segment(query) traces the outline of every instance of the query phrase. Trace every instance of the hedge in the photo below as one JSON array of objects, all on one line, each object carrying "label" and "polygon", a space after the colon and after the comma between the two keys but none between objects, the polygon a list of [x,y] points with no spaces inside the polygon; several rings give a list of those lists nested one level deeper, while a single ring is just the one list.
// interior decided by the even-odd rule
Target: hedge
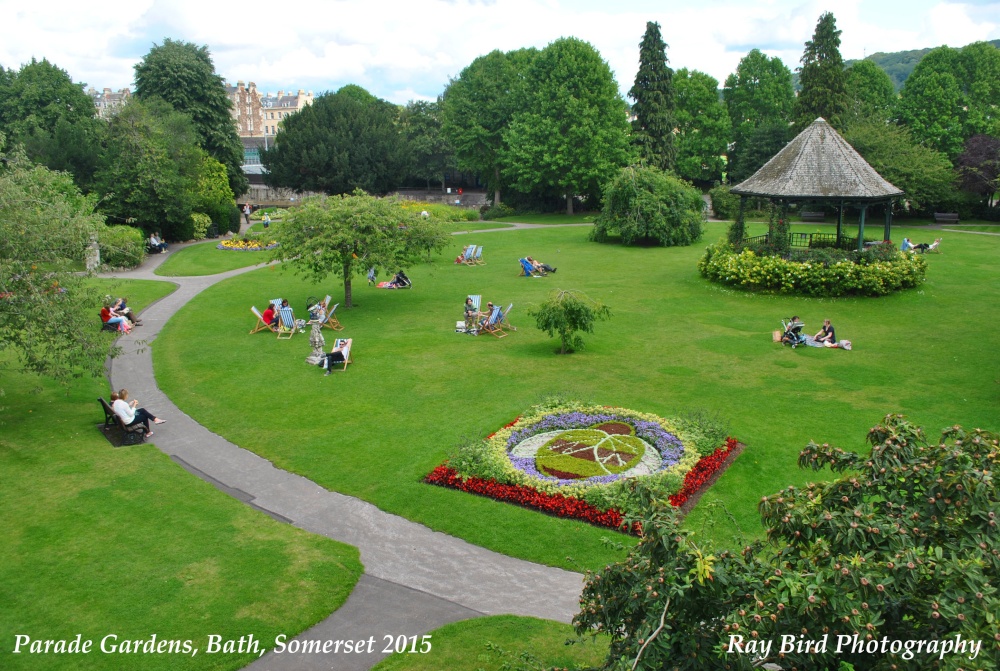
[{"label": "hedge", "polygon": [[779,256],[760,256],[748,249],[738,253],[729,244],[721,243],[707,247],[706,253],[698,263],[699,272],[709,280],[742,289],[787,294],[830,297],[847,295],[880,296],[902,289],[914,287],[925,281],[926,261],[920,256],[912,254],[901,254],[894,260],[867,262],[842,261],[831,264],[789,261]]},{"label": "hedge", "polygon": [[98,233],[98,241],[101,263],[106,266],[114,268],[134,268],[141,264],[146,255],[147,239],[142,230],[131,226],[123,225],[101,227]]}]

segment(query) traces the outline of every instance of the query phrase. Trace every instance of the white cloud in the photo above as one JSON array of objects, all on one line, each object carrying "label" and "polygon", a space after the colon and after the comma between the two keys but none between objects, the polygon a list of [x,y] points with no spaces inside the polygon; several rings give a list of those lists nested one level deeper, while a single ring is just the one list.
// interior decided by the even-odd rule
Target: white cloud
[{"label": "white cloud", "polygon": [[229,81],[254,81],[264,90],[312,89],[317,93],[355,82],[395,102],[433,98],[476,57],[495,49],[540,48],[561,36],[574,36],[592,43],[612,67],[623,93],[631,87],[638,64],[638,45],[649,19],[661,24],[672,68],[700,69],[723,81],[749,49],[757,47],[794,69],[822,11],[833,11],[842,32],[844,58],[858,58],[874,52],[921,48],[946,43],[957,47],[974,40],[1000,38],[1000,6],[997,2],[941,3],[936,0],[775,0],[747,3],[736,0],[704,0],[694,3],[671,0],[619,2],[615,0],[418,0],[298,0],[293,3],[276,3],[272,0],[94,0],[88,4],[61,0],[31,5],[19,0],[0,0],[0,15],[5,16],[5,37],[0,46],[0,64],[9,68],[42,56],[69,72],[75,80],[116,88],[131,85],[135,62],[166,37],[209,46],[218,72]]}]

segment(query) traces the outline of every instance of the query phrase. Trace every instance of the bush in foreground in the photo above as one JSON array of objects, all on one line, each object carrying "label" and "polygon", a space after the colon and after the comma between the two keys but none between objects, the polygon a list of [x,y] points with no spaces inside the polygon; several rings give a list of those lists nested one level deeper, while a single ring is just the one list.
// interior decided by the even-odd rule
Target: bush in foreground
[{"label": "bush in foreground", "polygon": [[[858,669],[987,669],[1000,667],[1000,602],[994,582],[1000,571],[1000,536],[997,525],[1000,501],[993,479],[1000,460],[1000,442],[995,434],[952,427],[945,431],[939,444],[927,444],[922,430],[896,414],[869,431],[870,454],[863,455],[811,442],[799,455],[800,467],[845,473],[834,481],[786,489],[762,500],[759,509],[769,542],[754,541],[739,551],[710,551],[696,542],[693,532],[680,527],[675,513],[663,501],[652,501],[642,524],[644,536],[625,561],[588,576],[575,624],[578,633],[607,632],[612,638],[606,669],[751,669],[775,662],[783,668],[832,669],[845,662]],[[792,650],[780,647],[791,638]]]}]

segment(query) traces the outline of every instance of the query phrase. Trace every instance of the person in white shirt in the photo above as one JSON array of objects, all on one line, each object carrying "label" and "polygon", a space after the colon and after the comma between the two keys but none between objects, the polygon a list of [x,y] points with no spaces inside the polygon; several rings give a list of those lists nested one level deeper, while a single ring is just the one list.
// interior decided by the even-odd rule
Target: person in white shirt
[{"label": "person in white shirt", "polygon": [[138,408],[138,400],[129,401],[129,395],[128,390],[123,388],[118,393],[112,393],[112,409],[123,421],[126,426],[132,426],[138,423],[144,424],[146,428],[146,437],[154,435],[149,426],[150,419],[156,424],[161,424],[166,421],[154,416],[144,408]]}]

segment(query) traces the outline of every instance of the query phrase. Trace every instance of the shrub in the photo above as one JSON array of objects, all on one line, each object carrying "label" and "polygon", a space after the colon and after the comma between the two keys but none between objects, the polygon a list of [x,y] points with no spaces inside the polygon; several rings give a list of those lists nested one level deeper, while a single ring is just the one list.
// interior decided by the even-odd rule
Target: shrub
[{"label": "shrub", "polygon": [[829,264],[788,260],[775,255],[760,256],[748,248],[739,253],[726,243],[710,246],[698,264],[699,272],[709,280],[743,289],[814,296],[828,296],[855,295],[878,296],[919,285],[925,278],[926,262],[921,256],[910,254],[897,254],[890,260],[882,260],[890,255],[884,244],[857,254],[857,259],[839,261]]},{"label": "shrub", "polygon": [[[228,231],[234,233],[238,233],[241,227],[243,216],[238,207],[234,203],[229,210]],[[219,230],[223,230],[221,226]]]},{"label": "shrub", "polygon": [[537,327],[552,337],[559,336],[561,343],[560,354],[572,352],[583,347],[583,341],[577,331],[593,333],[595,321],[609,319],[611,315],[610,308],[573,291],[565,291],[557,290],[543,303],[538,308],[529,310],[528,315],[535,317]]},{"label": "shrub", "polygon": [[142,230],[131,226],[123,225],[116,225],[99,228],[98,239],[102,264],[114,268],[133,268],[141,264],[146,255],[147,240]]},{"label": "shrub", "polygon": [[667,246],[687,246],[701,237],[705,205],[700,192],[687,182],[653,167],[640,166],[623,168],[604,188],[601,214],[596,218],[590,239],[604,243],[615,230],[625,245],[652,244]]},{"label": "shrub", "polygon": [[482,218],[485,220],[493,220],[515,215],[515,211],[511,206],[502,203],[486,206],[484,205],[482,209]]},{"label": "shrub", "polygon": [[730,193],[730,187],[725,185],[720,185],[710,190],[709,194],[712,204],[712,208],[717,219],[734,220],[738,213],[739,203],[740,197]]},{"label": "shrub", "polygon": [[212,224],[212,220],[209,215],[197,212],[191,214],[193,231],[193,238],[196,240],[204,239],[207,235],[208,230]]}]

